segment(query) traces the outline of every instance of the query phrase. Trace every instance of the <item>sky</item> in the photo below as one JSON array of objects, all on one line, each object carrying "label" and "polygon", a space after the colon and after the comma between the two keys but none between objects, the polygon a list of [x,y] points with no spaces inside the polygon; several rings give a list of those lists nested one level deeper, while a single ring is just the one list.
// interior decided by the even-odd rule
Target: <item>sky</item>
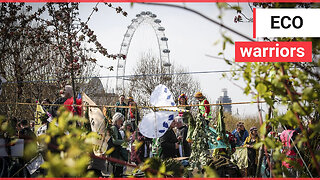
[{"label": "sky", "polygon": [[[98,6],[99,11],[92,16],[88,24],[95,33],[100,43],[107,48],[109,53],[115,54],[119,53],[121,44],[128,26],[131,24],[131,20],[143,11],[150,11],[158,16],[156,17],[161,20],[161,26],[165,28],[165,34],[168,39],[168,47],[170,50],[170,62],[176,65],[180,65],[185,68],[190,72],[230,70],[231,66],[227,64],[222,60],[209,57],[205,55],[218,56],[218,53],[222,51],[222,40],[221,32],[225,32],[229,36],[235,41],[247,41],[246,39],[220,28],[221,27],[189,11],[168,7],[135,3],[132,5],[129,3],[113,3],[114,8],[120,6],[128,13],[127,17],[116,13],[115,10],[108,7],[101,2]],[[215,103],[216,99],[222,94],[221,91],[224,87],[228,89],[228,96],[235,102],[244,102],[253,100],[251,96],[244,95],[242,89],[234,85],[235,83],[242,87],[246,87],[243,81],[233,81],[223,78],[221,73],[212,73],[210,74],[198,74],[192,75],[195,79],[199,81],[203,92],[210,101],[210,103]],[[133,74],[133,70],[142,54],[150,52],[159,58],[159,48],[155,32],[150,24],[141,24],[134,33],[127,56],[126,75]],[[253,24],[251,22],[235,23],[233,18],[238,15],[236,10],[225,10],[223,13],[222,23],[227,26],[252,38],[252,28]],[[175,3],[178,5],[184,6],[196,10],[213,19],[219,21],[218,17],[220,12],[215,3]],[[233,105],[233,114],[245,116],[257,115],[257,104],[250,104],[248,105]],[[80,3],[80,16],[84,21],[88,17],[96,3]],[[98,64],[105,67],[112,66],[117,67],[117,62],[113,60],[100,56],[96,56],[98,60]],[[112,92],[115,87],[115,78],[102,78],[103,85],[108,88],[108,92]],[[225,57],[230,60],[234,59],[234,45],[227,45],[225,52]],[[252,18],[252,12],[247,3],[240,3],[239,6],[243,7],[242,11],[248,18]],[[116,75],[116,70],[111,72],[105,68],[99,68],[99,76],[111,76]],[[239,5],[237,3],[228,3],[232,5]],[[262,107],[265,111],[265,106]]]},{"label": "sky", "polygon": [[[156,18],[161,20],[161,26],[165,28],[164,34],[168,39],[168,47],[170,51],[170,63],[181,66],[190,72],[211,71],[227,71],[232,68],[223,60],[210,57],[206,55],[217,56],[222,50],[222,43],[223,39],[221,33],[224,33],[235,41],[247,41],[247,39],[228,31],[196,14],[185,10],[169,7],[136,3],[113,3],[114,8],[119,6],[129,14],[125,17],[103,3],[99,3],[97,7],[99,10],[93,14],[88,22],[88,26],[92,29],[97,36],[98,41],[106,48],[110,54],[118,54],[120,51],[121,44],[128,27],[135,16],[143,11],[150,11],[158,16]],[[231,81],[226,78],[222,78],[222,73],[209,73],[205,74],[192,74],[193,78],[200,82],[201,90],[208,99],[210,103],[215,103],[218,97],[222,94],[221,89],[227,88],[229,97],[235,102],[242,102],[255,101],[252,97],[244,94],[242,89],[237,86],[245,87],[245,83],[241,80],[235,81]],[[150,24],[142,23],[136,30],[131,41],[129,48],[126,65],[126,75],[130,75],[134,74],[133,70],[142,55],[148,53],[160,58],[159,47],[155,32]],[[187,7],[197,11],[249,37],[252,37],[253,23],[245,21],[241,23],[235,23],[233,18],[239,14],[234,10],[226,10],[222,11],[222,19],[217,18],[221,13],[217,7],[216,3],[174,3],[174,4]],[[103,55],[93,54],[98,59],[97,64],[105,67],[95,70],[99,76],[116,76],[117,61],[101,56]],[[241,116],[256,116],[258,113],[257,104],[249,104],[245,105],[232,105],[233,114]],[[85,22],[97,3],[80,3],[80,18]],[[115,78],[101,78],[103,84],[108,92],[114,92],[115,88]],[[231,5],[238,5],[242,7],[242,12],[247,18],[252,18],[253,13],[247,3],[228,3]],[[234,60],[234,45],[227,44],[224,54],[226,59]],[[106,67],[114,66],[116,71],[109,71]],[[266,106],[262,103],[263,115],[266,113]],[[40,4],[34,4],[34,6],[40,6]]]}]

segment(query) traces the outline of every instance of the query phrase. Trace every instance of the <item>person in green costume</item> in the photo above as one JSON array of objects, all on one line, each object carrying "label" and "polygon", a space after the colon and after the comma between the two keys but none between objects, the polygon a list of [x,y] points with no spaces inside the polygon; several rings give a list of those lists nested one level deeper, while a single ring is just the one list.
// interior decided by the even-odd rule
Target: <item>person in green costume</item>
[{"label": "person in green costume", "polygon": [[194,96],[199,102],[199,111],[204,118],[206,119],[207,124],[208,126],[211,119],[212,121],[211,107],[208,105],[205,104],[210,104],[206,98],[201,92],[197,92]]},{"label": "person in green costume", "polygon": [[[192,142],[191,137],[193,132],[196,125],[196,123],[191,113],[190,112],[191,107],[189,106],[182,106],[184,107],[179,107],[179,108],[184,110],[188,110],[188,112],[179,112],[179,116],[183,118],[183,123],[187,124],[188,126],[188,130],[186,140],[190,143]],[[181,94],[178,98],[178,101],[179,105],[188,105],[188,98],[185,94]]]}]

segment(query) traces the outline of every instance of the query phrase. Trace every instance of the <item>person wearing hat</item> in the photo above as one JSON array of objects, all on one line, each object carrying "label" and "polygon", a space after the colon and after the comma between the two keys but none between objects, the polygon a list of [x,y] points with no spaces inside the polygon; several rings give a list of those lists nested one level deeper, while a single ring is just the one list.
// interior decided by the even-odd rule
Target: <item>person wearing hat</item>
[{"label": "person wearing hat", "polygon": [[199,110],[200,112],[207,121],[212,118],[210,108],[211,107],[204,104],[209,104],[209,103],[205,96],[202,96],[204,95],[200,92],[197,92],[194,96],[199,102]]},{"label": "person wearing hat", "polygon": [[250,128],[250,133],[249,137],[247,137],[245,141],[243,146],[248,148],[248,161],[247,176],[250,177],[254,177],[256,172],[257,164],[257,152],[259,152],[255,149],[254,148],[254,143],[255,145],[258,141],[259,143],[258,129],[254,126]]}]

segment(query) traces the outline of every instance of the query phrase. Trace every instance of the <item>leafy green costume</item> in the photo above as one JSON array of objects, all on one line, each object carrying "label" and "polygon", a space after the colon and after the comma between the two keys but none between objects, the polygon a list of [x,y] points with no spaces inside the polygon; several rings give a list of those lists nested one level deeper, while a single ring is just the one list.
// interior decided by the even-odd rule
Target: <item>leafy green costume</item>
[{"label": "leafy green costume", "polygon": [[197,167],[199,171],[200,169],[201,171],[202,167],[206,165],[208,161],[207,155],[208,153],[208,139],[207,130],[208,128],[204,118],[200,112],[197,116],[196,121],[196,125],[191,138],[192,142],[192,147],[191,145],[192,150],[189,162],[192,169],[196,168]]},{"label": "leafy green costume", "polygon": [[[183,117],[183,122],[186,124],[188,124],[188,131],[186,139],[188,141],[192,139],[192,135],[194,130],[196,126],[196,122],[193,117],[191,113],[189,112],[183,112],[182,119]],[[187,110],[188,110],[192,109],[189,107],[184,108]]]}]

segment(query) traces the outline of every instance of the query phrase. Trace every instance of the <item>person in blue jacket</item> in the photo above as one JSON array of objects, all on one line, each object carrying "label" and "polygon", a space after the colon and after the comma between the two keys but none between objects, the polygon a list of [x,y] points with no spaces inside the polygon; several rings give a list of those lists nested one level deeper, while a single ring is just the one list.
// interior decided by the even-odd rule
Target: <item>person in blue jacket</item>
[{"label": "person in blue jacket", "polygon": [[237,124],[237,127],[232,133],[236,139],[236,147],[238,147],[242,146],[244,142],[249,135],[248,131],[245,128],[244,123],[239,121]]}]

